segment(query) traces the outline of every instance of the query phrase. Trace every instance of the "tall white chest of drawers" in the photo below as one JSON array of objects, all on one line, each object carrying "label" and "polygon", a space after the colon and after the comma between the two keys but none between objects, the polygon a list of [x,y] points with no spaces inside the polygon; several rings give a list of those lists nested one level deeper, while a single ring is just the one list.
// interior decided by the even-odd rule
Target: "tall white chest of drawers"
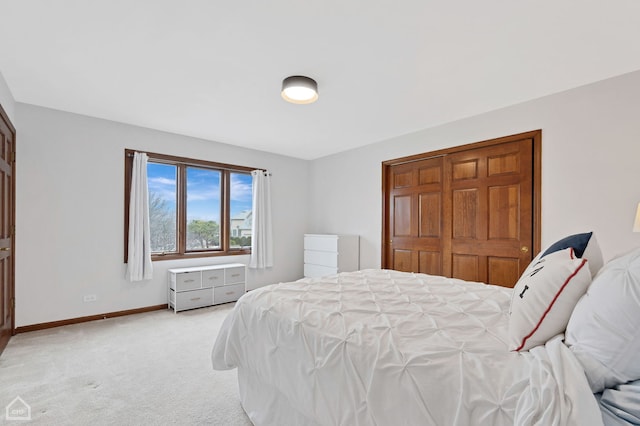
[{"label": "tall white chest of drawers", "polygon": [[317,277],[335,274],[341,272],[347,272],[359,270],[359,236],[355,235],[313,234],[304,234],[304,277]]},{"label": "tall white chest of drawers", "polygon": [[246,268],[244,264],[236,263],[184,268],[168,269],[168,304],[175,312],[234,301],[238,300],[246,291]]}]

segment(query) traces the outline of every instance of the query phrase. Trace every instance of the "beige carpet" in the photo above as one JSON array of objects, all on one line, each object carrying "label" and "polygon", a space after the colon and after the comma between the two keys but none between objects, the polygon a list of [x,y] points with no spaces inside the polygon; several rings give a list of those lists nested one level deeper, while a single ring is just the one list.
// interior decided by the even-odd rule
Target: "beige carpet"
[{"label": "beige carpet", "polygon": [[12,338],[0,358],[0,424],[25,424],[18,421],[7,421],[5,408],[18,396],[31,408],[31,424],[54,425],[252,425],[239,404],[236,370],[215,372],[211,367],[210,353],[220,325],[234,304],[228,304],[178,313],[166,310],[97,321],[20,334]]}]

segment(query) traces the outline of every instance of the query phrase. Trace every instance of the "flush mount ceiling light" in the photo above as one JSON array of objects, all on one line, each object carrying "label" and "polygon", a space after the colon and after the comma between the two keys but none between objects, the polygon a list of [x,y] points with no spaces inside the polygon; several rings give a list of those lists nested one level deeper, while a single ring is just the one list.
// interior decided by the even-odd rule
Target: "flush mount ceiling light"
[{"label": "flush mount ceiling light", "polygon": [[282,85],[282,90],[281,95],[286,101],[297,104],[307,104],[315,102],[318,98],[318,90],[316,81],[308,77],[302,76],[291,76],[284,79]]}]

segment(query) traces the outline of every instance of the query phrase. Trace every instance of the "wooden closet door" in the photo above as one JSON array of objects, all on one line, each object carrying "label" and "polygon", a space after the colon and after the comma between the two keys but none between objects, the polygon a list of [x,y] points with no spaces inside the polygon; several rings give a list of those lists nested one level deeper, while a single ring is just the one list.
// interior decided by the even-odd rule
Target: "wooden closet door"
[{"label": "wooden closet door", "polygon": [[539,247],[540,183],[540,130],[390,161],[383,163],[383,242],[382,267],[401,271],[426,273],[513,287]]},{"label": "wooden closet door", "polygon": [[532,140],[526,139],[521,141],[480,148],[448,155],[445,161],[445,198],[444,210],[449,220],[444,222],[444,232],[448,237],[443,242],[443,270],[445,275],[466,280],[512,287],[530,261],[533,249],[532,216],[533,189],[532,172]]},{"label": "wooden closet door", "polygon": [[386,188],[389,206],[389,215],[387,235],[390,236],[388,247],[388,262],[392,269],[409,272],[419,272],[442,276],[442,204],[443,182],[443,156],[393,166],[387,177]]}]

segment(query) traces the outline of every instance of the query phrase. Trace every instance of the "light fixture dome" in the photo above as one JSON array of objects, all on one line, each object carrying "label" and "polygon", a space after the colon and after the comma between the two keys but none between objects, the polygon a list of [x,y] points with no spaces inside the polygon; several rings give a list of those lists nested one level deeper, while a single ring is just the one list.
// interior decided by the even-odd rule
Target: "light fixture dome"
[{"label": "light fixture dome", "polygon": [[289,102],[299,104],[307,104],[315,102],[318,98],[318,90],[316,81],[308,77],[302,76],[291,76],[284,79],[282,85],[282,90],[281,94],[284,99]]}]

